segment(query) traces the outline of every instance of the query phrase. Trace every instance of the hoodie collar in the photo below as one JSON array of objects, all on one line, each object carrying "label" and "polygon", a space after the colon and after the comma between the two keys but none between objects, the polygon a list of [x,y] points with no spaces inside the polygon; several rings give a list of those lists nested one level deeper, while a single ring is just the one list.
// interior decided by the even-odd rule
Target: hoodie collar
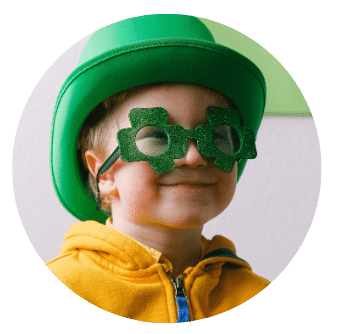
[{"label": "hoodie collar", "polygon": [[[62,255],[72,251],[79,250],[88,251],[89,255],[95,252],[97,261],[108,262],[115,266],[125,270],[133,270],[146,269],[156,264],[165,260],[162,253],[129,237],[114,229],[94,221],[86,221],[73,224],[67,233],[63,244],[60,253]],[[228,262],[251,269],[247,262],[236,256],[234,243],[222,236],[216,235],[211,240],[207,240],[203,235],[201,240],[202,244],[202,259],[198,265],[199,267],[218,262],[222,262],[222,265]]]}]

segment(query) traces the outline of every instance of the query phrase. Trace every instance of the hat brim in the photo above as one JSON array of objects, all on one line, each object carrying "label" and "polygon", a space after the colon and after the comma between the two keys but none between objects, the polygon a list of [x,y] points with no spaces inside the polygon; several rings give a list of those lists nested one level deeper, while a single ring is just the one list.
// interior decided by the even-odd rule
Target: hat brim
[{"label": "hat brim", "polygon": [[[53,183],[56,193],[64,207],[72,214],[80,220],[93,220],[104,223],[107,217],[104,213],[95,210],[96,202],[87,191],[83,168],[79,159],[77,145],[80,130],[84,121],[95,106],[108,97],[125,89],[145,84],[163,82],[182,82],[198,84],[217,90],[231,98],[241,113],[243,125],[257,133],[264,112],[266,97],[266,86],[264,77],[258,68],[250,61],[240,54],[224,46],[212,42],[175,38],[171,38],[135,43],[103,54],[79,66],[67,79],[60,91],[55,107],[52,124],[50,164]],[[238,177],[240,177],[247,160],[241,160],[238,165]]]}]

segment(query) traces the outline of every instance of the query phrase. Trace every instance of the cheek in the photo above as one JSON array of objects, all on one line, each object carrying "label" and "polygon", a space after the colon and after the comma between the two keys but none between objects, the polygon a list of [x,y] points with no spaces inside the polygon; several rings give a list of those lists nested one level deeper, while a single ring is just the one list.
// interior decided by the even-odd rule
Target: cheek
[{"label": "cheek", "polygon": [[220,204],[223,208],[222,212],[226,208],[232,200],[234,196],[236,188],[237,176],[237,170],[236,165],[231,173],[226,173],[222,171],[220,173],[220,180],[221,180],[219,189],[218,193],[218,197]]},{"label": "cheek", "polygon": [[117,171],[114,175],[115,180],[120,198],[124,203],[129,203],[130,206],[135,205],[145,205],[156,198],[157,194],[156,183],[155,181],[158,175],[147,162],[133,162],[127,163],[123,162],[122,166],[117,166],[119,167]]}]

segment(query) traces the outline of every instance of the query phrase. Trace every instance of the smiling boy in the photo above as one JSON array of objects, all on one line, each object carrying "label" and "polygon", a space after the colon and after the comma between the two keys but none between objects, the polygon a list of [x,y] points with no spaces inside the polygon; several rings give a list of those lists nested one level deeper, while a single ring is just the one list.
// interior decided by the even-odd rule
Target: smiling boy
[{"label": "smiling boy", "polygon": [[[71,227],[67,234],[59,256],[47,264],[60,280],[81,297],[110,312],[134,319],[153,322],[183,322],[196,320],[219,314],[239,305],[265,288],[269,282],[253,273],[248,263],[236,256],[233,243],[220,235],[208,240],[202,236],[203,225],[225,210],[233,198],[238,177],[245,163],[242,148],[229,152],[234,145],[232,138],[215,130],[220,138],[212,143],[219,143],[214,154],[205,155],[212,140],[199,139],[212,124],[208,110],[213,110],[214,118],[221,113],[225,121],[218,124],[230,127],[228,120],[231,114],[241,122],[241,128],[251,122],[258,129],[264,106],[264,88],[260,83],[261,73],[248,61],[225,47],[225,61],[221,61],[221,67],[228,63],[226,71],[231,77],[220,77],[220,72],[198,76],[202,68],[198,56],[205,50],[220,58],[223,53],[223,48],[207,38],[212,38],[204,25],[196,18],[179,15],[153,15],[126,20],[105,28],[90,40],[80,69],[69,77],[61,92],[56,106],[52,140],[52,172],[56,191],[64,206],[78,218],[89,217]],[[154,134],[138,139],[140,128],[135,131],[135,144],[119,143],[119,131],[133,127],[134,113],[142,120],[148,112],[158,121],[160,109],[167,113],[164,138]],[[166,172],[160,172],[148,157],[132,161],[124,157],[124,150],[131,152],[144,146],[151,150],[147,155],[171,157],[172,165]],[[174,138],[166,131],[174,125],[180,133],[190,133],[182,154],[170,153]],[[104,45],[108,48],[108,40],[117,36],[119,30],[126,32],[126,45],[105,50],[99,55],[88,55],[98,46]],[[131,57],[134,52],[141,58],[132,59],[122,72],[129,78],[121,83],[114,82],[120,69],[120,57]],[[62,146],[69,133],[65,127],[72,119],[79,135],[68,138],[73,148]],[[111,215],[100,223],[94,206],[86,204],[96,202]],[[119,145],[119,156],[103,171],[103,167],[109,157]],[[234,160],[230,168],[217,162],[220,155]],[[137,41],[131,40],[137,31],[141,34],[143,26],[147,35]],[[88,178],[93,197],[85,195],[85,178]],[[166,145],[165,152],[153,154],[164,141]],[[247,75],[238,88],[233,88],[237,81],[242,74]],[[182,34],[199,34],[180,38],[180,27],[186,27]],[[242,69],[236,69],[238,57],[245,63]],[[249,141],[239,132],[241,146]],[[73,85],[81,87],[79,95],[69,87]],[[68,156],[78,156],[70,160],[70,166],[65,166]],[[158,54],[157,46],[169,55]],[[242,95],[251,99],[247,104],[240,94],[243,89]],[[211,58],[211,72],[217,66]],[[256,78],[245,72],[247,67]],[[82,112],[81,121],[74,117]],[[189,49],[196,61],[190,60]],[[88,75],[96,80],[83,79]],[[233,70],[229,61],[236,63]],[[208,60],[202,54],[202,63]],[[140,54],[148,49],[149,55]],[[157,161],[164,169],[166,164]],[[238,174],[238,161],[241,167]],[[57,162],[63,156],[65,160]],[[171,56],[175,63],[170,63]]]}]

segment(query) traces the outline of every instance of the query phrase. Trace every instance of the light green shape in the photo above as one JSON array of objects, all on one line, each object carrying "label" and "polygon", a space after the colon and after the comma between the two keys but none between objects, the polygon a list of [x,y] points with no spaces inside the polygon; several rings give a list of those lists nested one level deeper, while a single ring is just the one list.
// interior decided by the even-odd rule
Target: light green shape
[{"label": "light green shape", "polygon": [[303,116],[312,116],[312,115],[303,95],[295,82],[286,70],[272,55],[256,42],[239,32],[231,28],[216,22],[207,19],[199,18],[209,29],[213,35],[216,42],[232,49],[240,53],[248,58],[257,65],[265,77],[267,90],[267,95],[265,111],[265,115],[280,115]]}]

